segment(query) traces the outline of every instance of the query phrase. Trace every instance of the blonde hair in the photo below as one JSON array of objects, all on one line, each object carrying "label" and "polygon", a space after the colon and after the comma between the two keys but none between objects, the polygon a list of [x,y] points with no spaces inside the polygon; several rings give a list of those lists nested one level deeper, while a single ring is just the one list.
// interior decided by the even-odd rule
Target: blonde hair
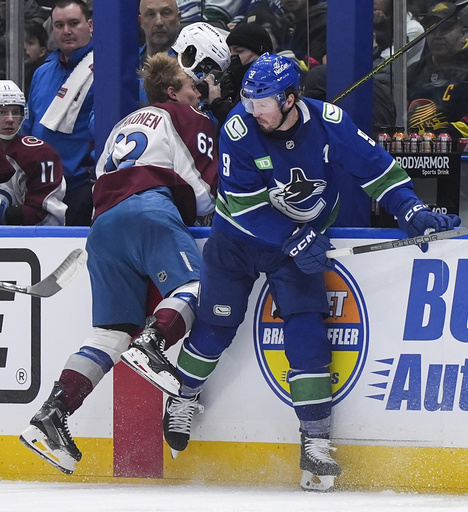
[{"label": "blonde hair", "polygon": [[148,99],[151,104],[157,102],[162,103],[170,100],[167,89],[172,86],[176,92],[180,90],[184,84],[185,75],[183,71],[180,67],[175,57],[171,57],[166,53],[161,52],[149,57],[146,62],[145,67],[140,71],[140,75],[143,79],[143,87],[146,92]]}]

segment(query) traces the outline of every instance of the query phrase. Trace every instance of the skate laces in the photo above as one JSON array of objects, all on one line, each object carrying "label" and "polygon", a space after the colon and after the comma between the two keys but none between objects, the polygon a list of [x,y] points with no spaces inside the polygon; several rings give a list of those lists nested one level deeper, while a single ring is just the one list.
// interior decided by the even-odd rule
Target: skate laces
[{"label": "skate laces", "polygon": [[330,439],[315,438],[305,437],[303,445],[306,454],[309,458],[313,458],[322,462],[328,462],[326,463],[336,464],[336,462],[330,455],[330,450],[335,451],[338,449],[332,446]]},{"label": "skate laces", "polygon": [[167,408],[167,411],[169,415],[168,430],[170,431],[190,435],[191,422],[196,409],[198,413],[204,412],[204,407],[198,403],[198,396],[189,399],[183,398],[171,398],[171,402]]},{"label": "skate laces", "polygon": [[[164,346],[165,342],[164,338],[161,333],[152,327],[145,327],[139,335],[134,339],[133,344],[138,348],[154,355],[168,365],[171,365],[167,357],[164,352]],[[147,345],[147,347],[141,346],[141,344]]]},{"label": "skate laces", "polygon": [[65,439],[66,442],[75,448],[77,448],[69,429],[68,422],[69,413],[61,411],[60,406],[59,408],[55,402],[54,406],[58,411],[58,417],[62,427],[59,431]]}]

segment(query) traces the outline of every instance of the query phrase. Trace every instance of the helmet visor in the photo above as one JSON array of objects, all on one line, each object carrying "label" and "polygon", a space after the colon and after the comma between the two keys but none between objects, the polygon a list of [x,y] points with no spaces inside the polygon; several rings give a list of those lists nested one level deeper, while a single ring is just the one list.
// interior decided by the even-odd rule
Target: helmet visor
[{"label": "helmet visor", "polygon": [[271,96],[263,98],[250,98],[245,95],[243,91],[241,91],[241,101],[247,113],[261,115],[271,113],[276,111],[280,109],[281,107],[277,99],[277,96]]}]

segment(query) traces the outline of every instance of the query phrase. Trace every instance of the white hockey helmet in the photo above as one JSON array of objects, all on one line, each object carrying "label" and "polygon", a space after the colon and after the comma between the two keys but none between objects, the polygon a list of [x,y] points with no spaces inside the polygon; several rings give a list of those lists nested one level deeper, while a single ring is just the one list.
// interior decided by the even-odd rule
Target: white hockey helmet
[{"label": "white hockey helmet", "polygon": [[12,135],[1,135],[0,133],[0,138],[4,140],[9,140],[13,139],[20,130],[23,123],[24,119],[28,118],[28,108],[24,94],[18,86],[11,80],[0,80],[0,107],[5,106],[18,105],[22,107],[23,111],[23,118],[20,123],[17,131]]},{"label": "white hockey helmet", "polygon": [[183,28],[180,33],[172,48],[177,54],[179,64],[182,69],[198,83],[204,80],[208,74],[212,71],[224,72],[229,66],[231,57],[229,48],[223,36],[213,27],[207,23],[203,22],[197,22],[188,25]]}]

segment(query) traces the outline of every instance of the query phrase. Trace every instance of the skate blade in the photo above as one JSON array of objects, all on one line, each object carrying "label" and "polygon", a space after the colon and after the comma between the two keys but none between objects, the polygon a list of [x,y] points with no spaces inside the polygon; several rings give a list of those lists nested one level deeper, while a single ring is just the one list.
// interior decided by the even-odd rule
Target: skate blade
[{"label": "skate blade", "polygon": [[149,366],[149,358],[138,349],[134,347],[121,354],[121,360],[148,381],[162,391],[173,397],[179,397],[180,383],[170,372],[163,370],[159,373],[155,373]]},{"label": "skate blade", "polygon": [[63,450],[51,448],[47,441],[46,437],[41,430],[32,425],[22,433],[19,438],[23,445],[30,449],[51,465],[62,472],[70,475],[74,472],[76,464],[76,460]]},{"label": "skate blade", "polygon": [[334,482],[335,476],[325,475],[321,476],[315,475],[309,471],[304,470],[302,474],[301,483],[300,483],[302,490],[306,491],[319,492],[332,492],[334,489]]},{"label": "skate blade", "polygon": [[179,453],[180,453],[179,451],[172,448],[170,448],[171,455],[172,459],[176,459]]}]

